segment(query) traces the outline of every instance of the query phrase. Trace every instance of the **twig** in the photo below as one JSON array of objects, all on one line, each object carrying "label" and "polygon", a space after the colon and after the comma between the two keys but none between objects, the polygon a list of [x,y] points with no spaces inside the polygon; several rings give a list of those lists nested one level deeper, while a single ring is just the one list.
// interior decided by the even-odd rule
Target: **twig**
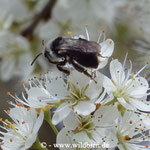
[{"label": "twig", "polygon": [[37,13],[37,17],[36,15],[33,21],[27,28],[22,31],[21,35],[26,36],[24,37],[29,37],[31,38],[33,34],[35,29],[40,21],[42,20],[46,20],[50,19],[52,15],[52,11],[57,1],[58,0],[49,0],[49,1],[42,10],[38,15]]}]

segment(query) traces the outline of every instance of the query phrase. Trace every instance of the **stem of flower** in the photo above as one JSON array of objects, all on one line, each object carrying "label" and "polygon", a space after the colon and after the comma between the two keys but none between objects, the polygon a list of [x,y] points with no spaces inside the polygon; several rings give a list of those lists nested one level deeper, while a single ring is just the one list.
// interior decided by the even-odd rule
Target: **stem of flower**
[{"label": "stem of flower", "polygon": [[58,131],[56,127],[55,128],[55,124],[54,126],[51,120],[51,113],[49,108],[47,108],[43,110],[44,112],[44,118],[48,123],[53,130],[56,135],[58,134]]},{"label": "stem of flower", "polygon": [[104,105],[108,106],[113,104],[118,101],[117,100],[116,98],[115,98],[109,102]]},{"label": "stem of flower", "polygon": [[35,29],[41,20],[46,20],[50,19],[52,15],[52,11],[57,1],[58,0],[49,0],[48,2],[38,15],[36,16],[35,17],[29,26],[24,30],[23,30],[21,34],[26,37],[29,36],[31,37],[32,36]]},{"label": "stem of flower", "polygon": [[41,145],[43,144],[40,143],[38,136],[35,142],[32,146],[31,148],[34,148],[38,150],[49,150],[45,147]]}]

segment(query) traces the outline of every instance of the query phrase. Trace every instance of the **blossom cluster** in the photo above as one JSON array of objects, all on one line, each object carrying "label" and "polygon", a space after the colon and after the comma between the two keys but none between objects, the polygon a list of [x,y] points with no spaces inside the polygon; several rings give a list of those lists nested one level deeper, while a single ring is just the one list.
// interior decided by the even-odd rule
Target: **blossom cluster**
[{"label": "blossom cluster", "polygon": [[[10,0],[1,0],[0,3],[0,80],[6,82],[18,76],[24,80],[28,79],[33,75],[40,72],[46,71],[49,67],[43,58],[39,58],[35,66],[29,67],[30,63],[33,59],[33,55],[42,49],[42,40],[47,41],[59,35],[61,36],[65,34],[68,30],[72,30],[77,33],[81,31],[84,24],[88,22],[91,27],[92,37],[94,40],[96,33],[95,27],[99,24],[103,25],[107,30],[114,38],[119,40],[123,46],[129,48],[127,45],[133,44],[133,40],[137,40],[134,43],[134,49],[141,53],[143,56],[143,52],[149,56],[149,52],[147,50],[149,47],[149,7],[150,3],[146,0],[140,1],[137,4],[136,1],[122,0],[115,0],[112,4],[112,0],[95,0],[91,1],[83,0],[82,1],[78,0],[74,1],[66,0],[57,1],[59,0],[52,0],[55,5],[51,8],[52,10],[51,17],[49,18],[38,18],[39,15],[43,10],[46,5],[51,5],[50,0],[13,0],[12,4]],[[144,57],[138,58],[138,62],[141,58],[148,61],[149,61],[149,57],[148,59],[144,54]],[[122,38],[129,42],[129,44],[124,45]],[[28,28],[35,22],[34,29]],[[41,21],[35,21],[36,19],[37,18]],[[130,32],[131,30],[133,34],[131,36]],[[25,63],[27,59],[28,63]],[[49,14],[43,13],[47,15]],[[130,24],[126,23],[130,22]]]},{"label": "blossom cluster", "polygon": [[[60,147],[59,150],[72,149],[90,150],[96,147],[88,147],[88,145],[98,144],[101,150],[110,150],[118,148],[120,150],[145,150],[149,149],[150,143],[150,136],[149,132],[150,128],[150,117],[149,113],[150,107],[150,103],[147,99],[149,88],[148,82],[146,79],[146,74],[143,78],[140,74],[148,64],[138,71],[132,71],[132,64],[131,60],[128,60],[129,65],[127,67],[127,53],[123,64],[117,59],[112,59],[109,65],[110,77],[108,77],[101,72],[101,68],[105,67],[114,50],[114,40],[101,38],[105,36],[102,28],[100,35],[97,42],[100,46],[98,57],[99,65],[97,69],[84,68],[92,75],[92,79],[82,72],[78,71],[70,65],[66,66],[72,70],[69,76],[57,70],[51,70],[46,73],[41,75],[40,78],[35,77],[29,80],[29,85],[27,85],[22,81],[25,90],[22,94],[22,98],[18,97],[17,94],[14,95],[9,92],[7,94],[13,98],[15,102],[10,102],[11,108],[5,112],[10,116],[11,120],[12,121],[0,119],[0,121],[4,124],[0,126],[4,131],[0,133],[3,136],[0,136],[1,141],[0,145],[3,150],[25,150],[31,147],[39,149],[47,149],[41,145],[43,144],[36,144],[39,142],[38,137],[38,132],[44,120],[48,122],[56,135],[56,144],[75,144],[79,146],[75,148],[70,148]],[[71,38],[77,39],[81,38],[90,41],[89,35],[86,27],[86,37],[82,35],[78,36],[72,36]],[[64,125],[60,131],[54,126],[62,122]],[[83,148],[80,147],[81,144],[87,144],[87,147]],[[52,110],[54,114],[51,115]]]}]

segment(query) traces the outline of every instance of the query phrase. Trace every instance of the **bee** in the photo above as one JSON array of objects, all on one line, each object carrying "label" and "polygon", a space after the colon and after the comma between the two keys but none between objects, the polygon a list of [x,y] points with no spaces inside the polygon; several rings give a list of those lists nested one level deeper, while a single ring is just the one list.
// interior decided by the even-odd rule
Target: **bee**
[{"label": "bee", "polygon": [[[45,59],[46,57],[50,64],[51,63],[56,65],[58,69],[68,75],[70,74],[70,72],[69,67],[65,67],[65,66],[67,63],[72,65],[74,69],[75,69],[78,71],[83,73],[89,77],[93,80],[94,80],[93,75],[88,72],[88,69],[97,69],[99,65],[100,62],[98,58],[99,57],[107,58],[100,54],[101,50],[101,47],[99,43],[98,42],[90,41],[89,38],[87,40],[83,38],[77,38],[79,39],[72,38],[58,37],[52,41],[50,41],[46,44],[44,52]],[[36,56],[31,65],[33,65],[33,64],[38,57],[44,53],[40,53],[40,54]]]}]

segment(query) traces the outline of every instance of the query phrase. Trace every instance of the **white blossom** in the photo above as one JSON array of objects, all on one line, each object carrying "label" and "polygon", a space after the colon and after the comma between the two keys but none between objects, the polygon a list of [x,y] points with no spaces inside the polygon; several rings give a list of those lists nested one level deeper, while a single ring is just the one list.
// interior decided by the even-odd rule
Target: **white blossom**
[{"label": "white blossom", "polygon": [[[101,98],[105,96],[105,93],[102,87],[103,80],[103,76],[101,73],[97,73],[97,75],[94,79],[95,81],[91,80],[92,79],[86,76],[86,75],[75,70],[73,70],[69,76],[67,78],[61,75],[57,74],[53,74],[53,72],[49,72],[49,73],[45,75],[47,76],[39,81],[38,79],[31,80],[29,89],[26,86],[25,88],[27,95],[26,97],[23,93],[23,100],[16,96],[12,96],[15,100],[24,104],[30,107],[39,108],[40,108],[44,107],[48,105],[51,107],[57,108],[53,116],[52,121],[55,124],[57,124],[70,114],[71,110],[78,114],[84,116],[88,115],[96,109],[96,103],[99,103],[99,99],[103,99]],[[97,83],[95,83],[96,80]]]},{"label": "white blossom", "polygon": [[126,72],[125,64],[126,58],[125,60],[123,64],[123,65],[116,59],[114,60],[112,60],[110,64],[110,69],[111,79],[110,79],[107,77],[104,78],[104,80],[103,85],[106,90],[109,97],[109,98],[106,99],[105,103],[110,103],[119,102],[125,109],[130,110],[134,110],[138,109],[144,111],[149,111],[150,109],[149,101],[148,103],[146,100],[148,94],[150,94],[146,92],[149,90],[149,86],[147,80],[139,75],[140,73],[146,66],[144,66],[141,70],[136,73],[132,73],[132,64],[130,64],[130,66],[127,72],[127,75]]},{"label": "white blossom", "polygon": [[[0,32],[0,70],[0,77],[3,81],[7,81],[14,77],[15,76],[22,76],[24,79],[29,76],[32,72],[34,68],[30,66],[30,61],[31,63],[33,59],[31,55],[29,44],[27,40],[23,37],[19,35],[14,34],[14,33],[7,30],[4,30]],[[27,62],[28,60],[28,64]]]},{"label": "white blossom", "polygon": [[25,4],[22,0],[12,0],[10,3],[10,0],[1,0],[0,3],[0,21],[5,18],[10,17],[11,17],[13,23],[13,21],[19,22],[22,22],[31,17],[31,15]]},{"label": "white blossom", "polygon": [[[118,117],[119,116],[116,106],[100,106],[100,108],[92,115],[91,115],[84,117],[77,116],[76,114],[70,113],[68,117],[64,119],[64,121],[63,122],[65,127],[61,130],[57,136],[57,140],[56,143],[59,144],[70,143],[82,146],[81,144],[90,144],[91,148],[95,148],[91,146],[93,146],[97,144],[103,148],[106,138],[105,127],[107,131],[108,130],[114,126],[114,122]],[[63,148],[59,150],[66,150],[64,149]]]},{"label": "white blossom", "polygon": [[[120,150],[142,150],[140,149],[145,150],[149,149],[149,132],[148,130],[150,129],[149,124],[150,117],[142,114],[138,114],[133,112],[129,112],[127,110],[122,118],[120,115],[120,117],[116,123],[115,127],[112,131],[108,131],[113,133],[113,138],[115,142],[117,141],[117,143],[111,143],[114,145],[117,144],[117,146],[119,149]],[[107,142],[111,145],[109,140]],[[109,137],[107,138],[109,139]]]},{"label": "white blossom", "polygon": [[10,117],[13,120],[11,121],[6,120],[1,122],[3,122],[3,126],[0,126],[5,132],[0,131],[1,137],[0,135],[0,139],[3,141],[0,144],[2,149],[5,150],[25,150],[31,147],[32,145],[36,140],[38,131],[42,124],[44,118],[44,114],[43,111],[41,111],[39,116],[37,116],[35,109],[31,108],[27,108],[20,106],[14,106],[16,107],[12,108],[8,111],[7,112]]}]

